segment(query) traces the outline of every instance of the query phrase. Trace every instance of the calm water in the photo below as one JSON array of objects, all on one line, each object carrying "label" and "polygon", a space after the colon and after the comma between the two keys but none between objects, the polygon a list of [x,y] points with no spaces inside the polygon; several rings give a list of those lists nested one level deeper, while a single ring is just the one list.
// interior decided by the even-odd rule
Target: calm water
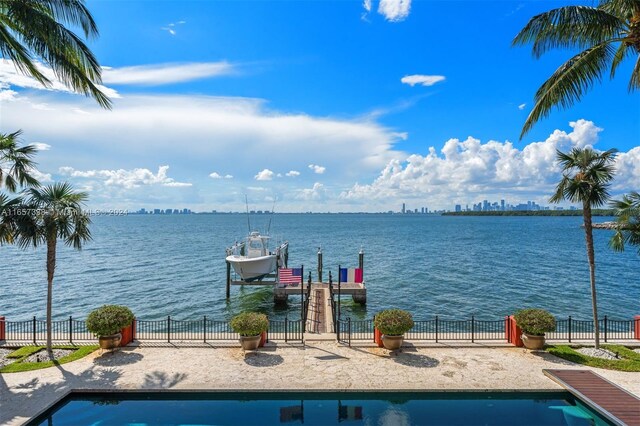
[{"label": "calm water", "polygon": [[[381,309],[394,306],[408,309],[418,318],[469,316],[491,319],[511,313],[518,308],[528,306],[544,307],[558,315],[590,318],[589,280],[581,218],[575,217],[440,217],[436,216],[282,214],[274,216],[271,233],[284,236],[290,243],[290,266],[305,265],[305,272],[311,270],[315,280],[317,247],[322,246],[324,254],[324,275],[338,266],[356,267],[360,246],[365,248],[365,278],[368,289],[368,305],[363,309],[344,298],[343,311],[354,317],[369,317]],[[178,319],[196,319],[206,314],[211,318],[227,317],[241,310],[259,309],[275,317],[285,316],[287,309],[274,308],[270,288],[233,287],[230,304],[225,301],[225,248],[246,233],[246,217],[241,215],[139,216],[132,215],[124,217],[94,217],[92,229],[94,239],[80,253],[65,247],[60,247],[54,287],[54,314],[59,318],[66,316],[83,317],[92,309],[106,303],[129,305],[140,319],[159,319],[169,314]],[[21,251],[15,247],[3,246],[0,250],[0,315],[6,315],[8,320],[26,319],[33,315],[44,316],[46,299],[45,249]],[[618,318],[629,318],[640,313],[640,258],[633,249],[621,254],[612,252],[606,245],[611,231],[595,231],[599,307],[602,313]],[[299,315],[297,296],[289,301],[289,317]],[[256,229],[265,229],[267,215],[253,218]]]},{"label": "calm water", "polygon": [[555,425],[602,425],[609,424],[572,399],[568,393],[441,393],[409,393],[395,392],[391,394],[336,393],[306,394],[201,394],[124,394],[87,397],[80,396],[69,398],[48,414],[37,419],[33,424],[50,425],[131,425],[152,424],[175,425],[267,425],[290,424],[321,425],[355,424],[396,426],[401,425]]}]

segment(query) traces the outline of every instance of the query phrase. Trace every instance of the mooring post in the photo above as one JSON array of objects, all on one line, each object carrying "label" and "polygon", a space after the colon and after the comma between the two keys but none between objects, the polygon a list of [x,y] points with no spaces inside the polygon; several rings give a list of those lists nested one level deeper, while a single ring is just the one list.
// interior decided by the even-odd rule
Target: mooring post
[{"label": "mooring post", "polygon": [[[361,247],[359,253],[359,269],[363,270],[364,262],[364,252],[363,247]],[[364,277],[364,272],[362,272],[363,274]]]},{"label": "mooring post", "polygon": [[230,298],[230,292],[231,274],[231,265],[229,261],[226,261],[226,299],[229,300]]},{"label": "mooring post", "polygon": [[322,283],[323,281],[322,277],[323,263],[323,254],[321,249],[319,246],[317,254],[318,260],[318,282]]},{"label": "mooring post", "polygon": [[338,322],[340,321],[341,309],[341,267],[342,266],[338,265]]}]

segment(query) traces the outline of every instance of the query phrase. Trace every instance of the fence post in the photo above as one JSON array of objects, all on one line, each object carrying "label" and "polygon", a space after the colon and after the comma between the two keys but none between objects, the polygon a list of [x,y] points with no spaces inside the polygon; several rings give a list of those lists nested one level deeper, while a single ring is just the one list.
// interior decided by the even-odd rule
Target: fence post
[{"label": "fence post", "polygon": [[640,316],[636,315],[634,318],[633,323],[633,335],[636,340],[640,340]]},{"label": "fence post", "polygon": [[33,316],[33,342],[35,346],[36,344],[36,316]]},{"label": "fence post", "polygon": [[349,347],[351,347],[351,319],[352,318],[348,317],[348,336],[349,334],[348,343]]},{"label": "fence post", "polygon": [[2,341],[6,340],[6,325],[5,318],[4,316],[0,316],[0,341]]},{"label": "fence post", "polygon": [[167,318],[167,340],[169,344],[170,342],[170,337],[171,323],[170,314]]},{"label": "fence post", "polygon": [[69,317],[69,340],[72,345],[73,343],[73,322],[71,314]]},{"label": "fence post", "polygon": [[285,317],[284,327],[285,331],[285,342],[289,341],[288,340],[288,317]]},{"label": "fence post", "polygon": [[475,331],[475,322],[474,315],[472,315],[471,320],[471,342],[474,343]]},{"label": "fence post", "polygon": [[604,341],[606,344],[607,340],[607,327],[608,323],[607,316],[606,314],[604,317]]},{"label": "fence post", "polygon": [[511,343],[511,323],[509,319],[509,316],[505,316],[505,331],[507,343]]},{"label": "fence post", "polygon": [[204,315],[203,330],[203,342],[206,343],[206,337],[207,321],[207,317],[208,316]]},{"label": "fence post", "polygon": [[568,318],[568,342],[571,343],[572,339],[572,318],[570,315]]},{"label": "fence post", "polygon": [[438,315],[436,315],[435,320],[435,340],[436,344],[438,342],[439,324],[439,320]]}]

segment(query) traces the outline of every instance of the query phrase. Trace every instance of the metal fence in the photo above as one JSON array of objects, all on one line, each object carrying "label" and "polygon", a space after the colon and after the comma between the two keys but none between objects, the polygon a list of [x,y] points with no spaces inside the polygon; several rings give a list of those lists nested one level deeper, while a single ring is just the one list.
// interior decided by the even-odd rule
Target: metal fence
[{"label": "metal fence", "polygon": [[[239,339],[239,335],[233,331],[227,321],[211,320],[205,316],[198,320],[177,320],[168,315],[166,319],[149,321],[138,319],[134,320],[134,340],[145,342],[196,342],[230,341]],[[27,343],[37,345],[46,341],[46,321],[34,319],[23,321],[12,321],[0,320],[0,329],[4,329],[4,342]],[[52,321],[52,341],[56,343],[68,343],[95,342],[95,336],[87,330],[85,320],[68,319]],[[301,319],[293,320],[286,318],[282,320],[270,320],[266,340],[303,341],[304,323]]]},{"label": "metal fence", "polygon": [[[546,334],[546,340],[557,340],[571,342],[585,340],[592,340],[595,334],[594,329],[594,322],[590,320],[576,320],[570,316],[566,319],[562,319],[556,320],[556,331]],[[636,330],[640,330],[640,319],[630,320],[625,320],[609,319],[606,315],[601,319],[599,319],[600,336],[606,343],[610,340],[633,340],[636,335]]]},{"label": "metal fence", "polygon": [[[444,342],[445,341],[499,341],[510,342],[511,324],[507,317],[499,320],[478,320],[473,316],[467,320],[444,320],[437,316],[430,320],[414,320],[414,327],[405,334],[405,340]],[[557,321],[557,330],[546,334],[546,339],[553,341],[582,341],[593,340],[595,335],[593,321],[585,320],[576,320],[569,317]],[[336,320],[336,332],[338,341],[350,345],[352,341],[374,341],[374,319],[354,320],[347,318]],[[640,329],[640,320],[612,320],[606,316],[599,321],[600,329],[600,335],[604,342],[613,341],[635,340],[637,335],[636,330]]]}]

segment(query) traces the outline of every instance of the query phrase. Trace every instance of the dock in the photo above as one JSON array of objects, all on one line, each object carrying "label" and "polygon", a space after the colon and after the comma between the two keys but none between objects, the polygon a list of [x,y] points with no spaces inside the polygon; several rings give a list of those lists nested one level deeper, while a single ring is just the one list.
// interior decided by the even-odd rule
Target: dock
[{"label": "dock", "polygon": [[572,370],[544,369],[544,374],[565,388],[600,414],[618,425],[640,426],[640,399],[623,389],[590,370]]}]

